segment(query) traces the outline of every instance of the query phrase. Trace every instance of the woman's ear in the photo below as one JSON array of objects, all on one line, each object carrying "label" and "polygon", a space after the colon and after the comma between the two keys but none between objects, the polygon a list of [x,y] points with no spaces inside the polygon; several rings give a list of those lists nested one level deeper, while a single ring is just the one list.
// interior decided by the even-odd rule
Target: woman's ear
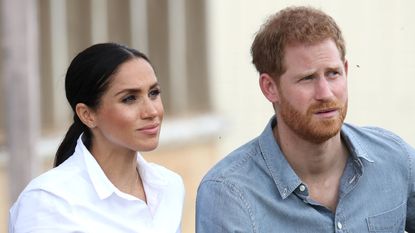
[{"label": "woman's ear", "polygon": [[80,120],[87,126],[92,129],[96,127],[96,119],[94,111],[88,107],[88,106],[83,103],[78,103],[76,106],[76,113]]},{"label": "woman's ear", "polygon": [[266,73],[264,73],[260,75],[259,82],[260,87],[263,94],[271,103],[275,103],[278,102],[280,97],[279,96],[278,87],[273,77]]}]

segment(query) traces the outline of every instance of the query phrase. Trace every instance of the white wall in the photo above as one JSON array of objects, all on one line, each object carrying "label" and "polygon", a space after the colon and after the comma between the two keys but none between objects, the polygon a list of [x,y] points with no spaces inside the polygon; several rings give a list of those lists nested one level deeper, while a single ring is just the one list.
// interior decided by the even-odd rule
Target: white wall
[{"label": "white wall", "polygon": [[325,11],[333,17],[342,28],[347,45],[347,57],[349,61],[349,112],[346,121],[360,125],[371,125],[383,127],[391,130],[398,134],[415,147],[415,126],[411,120],[415,118],[415,93],[413,89],[415,83],[415,25],[410,22],[415,22],[415,15],[410,13],[415,7],[415,1],[405,0],[397,1],[379,0],[353,1],[316,1],[234,0],[212,0],[207,2],[208,20],[208,32],[209,68],[213,101],[216,111],[228,121],[228,127],[218,140],[223,156],[243,143],[258,135],[262,130],[273,112],[271,106],[261,94],[258,84],[258,75],[251,63],[250,46],[255,33],[269,15],[286,6],[302,4],[314,6]]}]

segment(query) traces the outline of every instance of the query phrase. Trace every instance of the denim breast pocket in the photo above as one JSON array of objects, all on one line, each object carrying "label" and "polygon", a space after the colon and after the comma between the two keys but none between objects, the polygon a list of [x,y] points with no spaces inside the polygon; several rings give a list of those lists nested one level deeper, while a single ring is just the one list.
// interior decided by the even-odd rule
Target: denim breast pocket
[{"label": "denim breast pocket", "polygon": [[367,221],[369,232],[374,233],[400,233],[404,232],[404,228],[406,208],[406,203],[399,204],[399,206],[385,212],[371,216],[366,219]]}]

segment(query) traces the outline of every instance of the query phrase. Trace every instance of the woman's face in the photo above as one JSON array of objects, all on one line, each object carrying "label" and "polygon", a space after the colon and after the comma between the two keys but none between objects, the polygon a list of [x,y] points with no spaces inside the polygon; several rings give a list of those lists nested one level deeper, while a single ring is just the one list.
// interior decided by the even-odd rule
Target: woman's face
[{"label": "woman's face", "polygon": [[152,67],[146,60],[139,58],[134,58],[120,65],[117,72],[113,76],[108,89],[104,94],[96,111],[93,113],[95,117],[95,126],[92,131],[94,143],[107,146],[113,147],[112,149],[125,149],[133,151],[149,151],[154,149],[158,146],[160,128],[164,112],[160,94],[160,87]]}]

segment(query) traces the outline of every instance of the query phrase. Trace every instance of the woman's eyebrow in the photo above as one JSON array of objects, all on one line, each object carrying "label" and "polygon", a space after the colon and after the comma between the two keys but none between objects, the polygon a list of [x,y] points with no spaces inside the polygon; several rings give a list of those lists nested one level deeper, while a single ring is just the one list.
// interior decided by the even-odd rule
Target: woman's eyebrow
[{"label": "woman's eyebrow", "polygon": [[[117,96],[124,93],[140,93],[142,92],[142,88],[125,88],[127,89],[122,89],[122,90],[114,94],[116,95],[113,96]],[[155,82],[155,83],[151,85],[149,89],[151,90],[152,89],[156,87],[159,87],[160,86],[158,82]]]},{"label": "woman's eyebrow", "polygon": [[113,96],[117,96],[125,93],[140,93],[141,91],[141,89],[139,88],[125,88],[127,89],[122,89],[122,90],[114,94],[116,95]]}]

